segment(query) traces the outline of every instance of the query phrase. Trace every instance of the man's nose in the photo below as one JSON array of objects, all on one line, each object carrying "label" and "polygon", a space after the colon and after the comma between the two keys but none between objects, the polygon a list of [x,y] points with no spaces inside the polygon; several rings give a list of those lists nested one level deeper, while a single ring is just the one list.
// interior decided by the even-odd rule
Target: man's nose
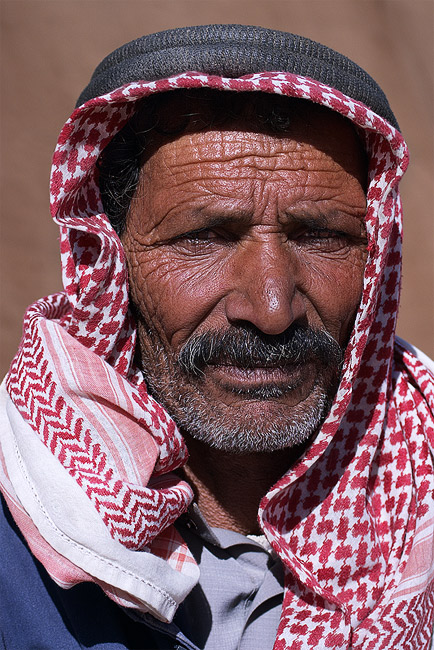
[{"label": "man's nose", "polygon": [[299,272],[298,264],[290,250],[288,244],[283,242],[276,243],[250,242],[237,256],[236,262],[233,267],[232,288],[226,299],[226,316],[230,323],[249,322],[265,334],[274,335],[282,333],[294,322],[305,317],[306,313],[304,295],[298,290],[297,279]]}]

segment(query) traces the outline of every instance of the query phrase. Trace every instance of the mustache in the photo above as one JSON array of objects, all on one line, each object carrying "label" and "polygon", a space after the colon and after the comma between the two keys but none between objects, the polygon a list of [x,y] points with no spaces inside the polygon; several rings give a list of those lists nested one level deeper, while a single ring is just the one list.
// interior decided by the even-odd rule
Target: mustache
[{"label": "mustache", "polygon": [[280,367],[290,365],[297,366],[313,361],[319,362],[324,366],[332,366],[340,371],[343,363],[344,350],[330,334],[323,330],[316,330],[308,326],[294,324],[280,335],[267,335],[253,327],[233,327],[223,332],[213,331],[194,336],[181,348],[178,359],[178,363],[184,372],[195,377],[201,376],[207,365],[231,365],[246,369],[262,367]]}]

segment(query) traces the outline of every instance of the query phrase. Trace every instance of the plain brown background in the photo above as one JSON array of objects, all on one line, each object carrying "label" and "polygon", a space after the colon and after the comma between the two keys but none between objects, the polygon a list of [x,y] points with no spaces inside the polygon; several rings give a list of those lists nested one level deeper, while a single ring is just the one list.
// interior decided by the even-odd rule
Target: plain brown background
[{"label": "plain brown background", "polygon": [[40,296],[61,289],[57,233],[57,227],[50,222],[48,199],[50,161],[58,133],[94,68],[106,54],[126,42],[146,33],[184,25],[228,22],[259,25],[298,33],[319,41],[347,55],[367,70],[385,90],[410,148],[411,166],[402,184],[405,222],[403,291],[399,321],[398,333],[434,357],[434,142],[433,138],[434,8],[432,0],[69,0],[2,0],[1,5],[1,45],[2,53],[1,114],[2,120],[1,143],[1,344],[0,373],[4,374],[19,342],[23,312],[28,304]]}]

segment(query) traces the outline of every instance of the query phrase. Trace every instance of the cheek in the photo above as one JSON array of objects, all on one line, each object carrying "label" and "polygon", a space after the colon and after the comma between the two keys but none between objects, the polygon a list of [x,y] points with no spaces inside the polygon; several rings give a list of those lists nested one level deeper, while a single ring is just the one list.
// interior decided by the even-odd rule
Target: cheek
[{"label": "cheek", "polygon": [[153,249],[134,255],[135,263],[129,261],[130,291],[133,300],[145,322],[159,332],[161,338],[176,349],[182,345],[193,332],[214,310],[224,293],[223,282],[223,265],[220,260],[198,259],[190,258],[186,260],[174,258],[160,249]]},{"label": "cheek", "polygon": [[319,318],[323,327],[342,345],[346,345],[362,295],[365,260],[366,256],[364,251],[358,249],[339,259],[327,259],[326,257],[314,256],[310,259],[305,259],[302,265],[303,270],[301,274],[304,278],[300,283],[303,292]]}]

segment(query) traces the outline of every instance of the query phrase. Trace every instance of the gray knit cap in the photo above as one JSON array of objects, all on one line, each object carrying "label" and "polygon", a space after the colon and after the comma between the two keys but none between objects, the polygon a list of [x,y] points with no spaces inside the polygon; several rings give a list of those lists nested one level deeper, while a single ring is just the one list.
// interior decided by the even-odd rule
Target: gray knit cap
[{"label": "gray knit cap", "polygon": [[333,50],[309,39],[289,33],[259,27],[239,25],[207,25],[173,29],[141,37],[122,46],[106,57],[96,69],[89,84],[80,95],[77,106],[93,98],[111,91],[127,83],[140,80],[150,81],[189,71],[195,71],[229,77],[239,77],[247,74],[266,71],[289,72],[312,78],[338,90],[354,99],[362,102],[393,125],[399,128],[385,95],[376,82],[361,68],[349,59]]}]

